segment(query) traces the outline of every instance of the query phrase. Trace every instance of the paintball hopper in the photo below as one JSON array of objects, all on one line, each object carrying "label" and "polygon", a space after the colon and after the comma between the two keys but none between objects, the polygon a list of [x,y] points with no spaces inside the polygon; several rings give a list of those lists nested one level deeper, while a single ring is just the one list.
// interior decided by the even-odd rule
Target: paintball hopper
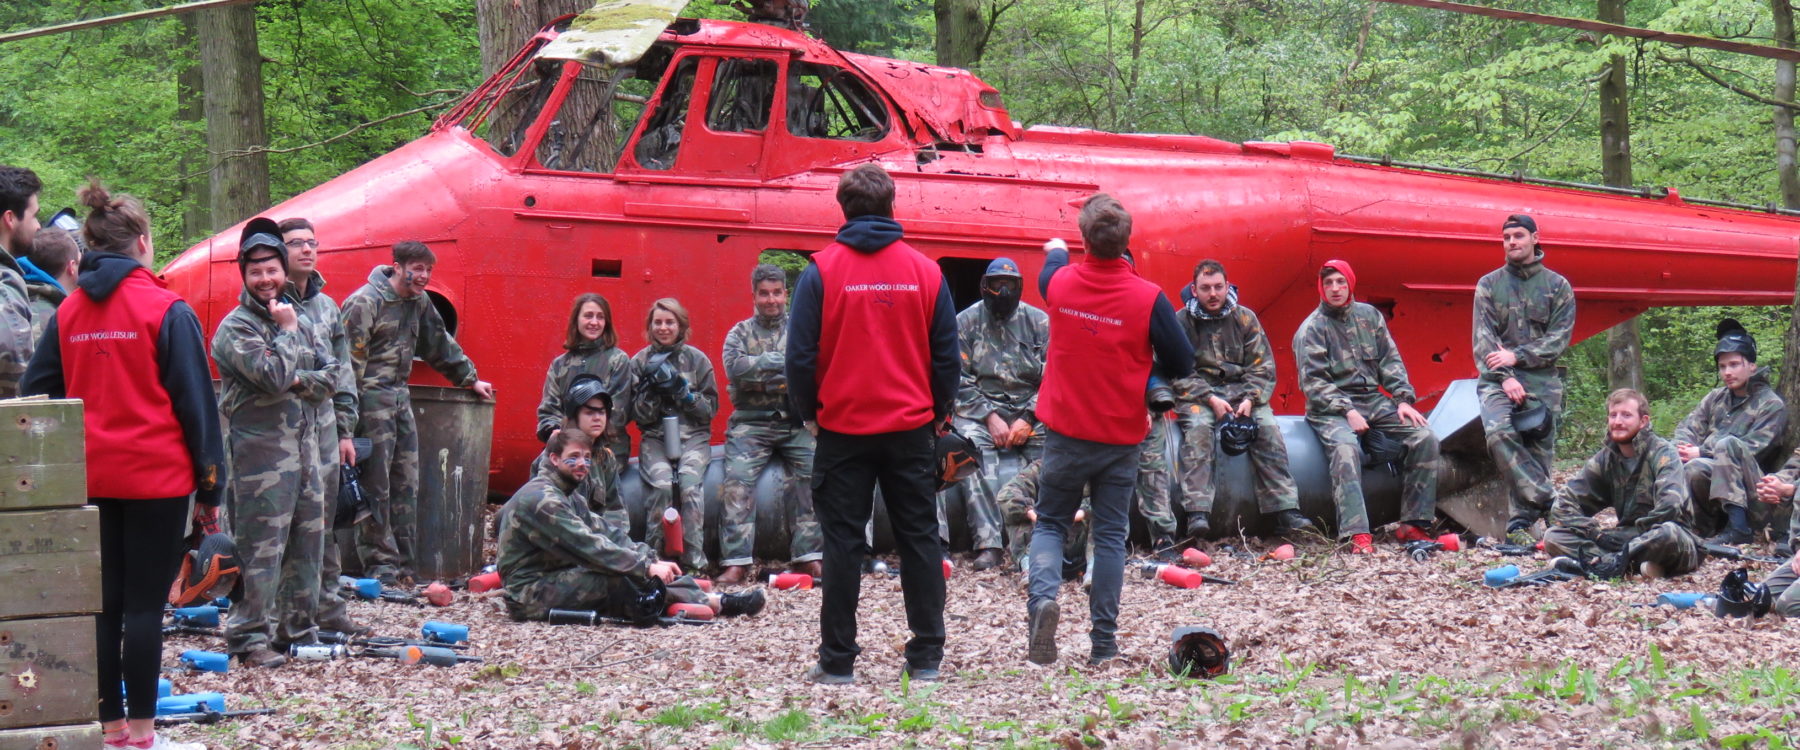
[{"label": "paintball hopper", "polygon": [[1176,403],[1174,392],[1169,382],[1161,376],[1153,373],[1149,379],[1146,394],[1146,404],[1152,414],[1161,415],[1173,409]]},{"label": "paintball hopper", "polygon": [[1722,581],[1719,593],[1714,602],[1714,613],[1720,617],[1761,617],[1770,610],[1773,598],[1768,588],[1761,584],[1751,582],[1747,568],[1739,568],[1728,573]]},{"label": "paintball hopper", "polygon": [[237,557],[235,544],[230,536],[222,533],[213,533],[203,537],[195,548],[190,550],[183,556],[180,571],[170,590],[168,603],[176,607],[186,607],[215,599],[233,590],[237,585],[241,568]]},{"label": "paintball hopper", "polygon": [[1552,429],[1552,422],[1548,407],[1536,398],[1528,397],[1515,407],[1512,414],[1513,427],[1522,439],[1531,442],[1540,442],[1550,437]]},{"label": "paintball hopper", "polygon": [[1374,467],[1394,464],[1402,460],[1405,454],[1405,445],[1398,437],[1388,430],[1371,427],[1360,436],[1360,444],[1363,456],[1362,461],[1364,468]]},{"label": "paintball hopper", "polygon": [[951,430],[937,438],[934,463],[937,475],[937,489],[941,491],[960,482],[980,469],[982,464],[982,455],[979,447],[958,432]]},{"label": "paintball hopper", "polygon": [[1235,456],[1245,454],[1256,439],[1257,427],[1253,418],[1233,415],[1219,422],[1218,430],[1218,443],[1220,448],[1226,455]]},{"label": "paintball hopper", "polygon": [[1222,675],[1228,671],[1230,654],[1222,635],[1213,629],[1202,627],[1183,627],[1175,630],[1172,635],[1172,644],[1169,654],[1169,667],[1172,674],[1190,677],[1201,677],[1210,678]]}]

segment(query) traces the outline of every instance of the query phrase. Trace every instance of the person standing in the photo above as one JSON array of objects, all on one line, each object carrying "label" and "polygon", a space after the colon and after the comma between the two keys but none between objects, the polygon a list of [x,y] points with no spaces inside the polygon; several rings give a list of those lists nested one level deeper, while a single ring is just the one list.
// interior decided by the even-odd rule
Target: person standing
[{"label": "person standing", "polygon": [[17,258],[29,252],[40,226],[37,216],[42,183],[32,170],[14,166],[0,165],[0,399],[20,396],[19,384],[33,353],[35,342],[32,309],[28,290]]},{"label": "person standing", "polygon": [[1361,481],[1369,443],[1384,437],[1403,447],[1404,453],[1395,460],[1402,466],[1402,519],[1394,537],[1400,542],[1431,541],[1425,530],[1434,522],[1439,446],[1425,416],[1413,407],[1416,395],[1382,313],[1374,307],[1354,300],[1355,272],[1345,260],[1329,260],[1319,271],[1320,305],[1301,325],[1292,339],[1301,389],[1307,399],[1307,421],[1328,454],[1339,538],[1351,538],[1353,553],[1373,553],[1371,533]]},{"label": "person standing", "polygon": [[[692,330],[687,310],[675,298],[663,298],[653,302],[646,318],[646,336],[650,343],[631,358],[638,385],[629,409],[640,430],[640,470],[651,489],[645,501],[647,543],[660,552],[666,549],[661,520],[668,509],[674,506],[682,518],[681,561],[691,573],[704,571],[709,564],[704,548],[704,478],[710,458],[710,423],[719,406],[713,365],[703,351],[686,343]],[[669,434],[667,420],[674,417],[677,433]]]},{"label": "person standing", "polygon": [[359,396],[351,434],[371,440],[371,452],[362,465],[362,482],[373,514],[358,526],[357,548],[365,574],[391,585],[411,579],[415,548],[419,460],[416,428],[407,383],[416,355],[459,387],[468,388],[487,401],[495,398],[494,386],[477,378],[476,368],[450,333],[426,292],[437,256],[423,242],[405,241],[393,245],[393,264],[374,267],[365,285],[351,294],[343,304],[342,319],[350,350],[354,386]]},{"label": "person standing", "polygon": [[965,480],[968,526],[977,554],[972,566],[977,572],[1001,565],[1004,521],[996,496],[1003,485],[999,478],[999,459],[1002,451],[1018,455],[1021,468],[1039,458],[1044,440],[1035,413],[1049,331],[1047,314],[1022,300],[1022,273],[1011,258],[997,258],[989,264],[981,281],[981,300],[958,314],[957,321],[962,367],[956,409],[955,427],[982,451],[982,470]]},{"label": "person standing", "polygon": [[[1557,428],[1561,419],[1563,384],[1558,361],[1569,345],[1577,312],[1572,287],[1564,277],[1546,268],[1536,222],[1530,215],[1514,214],[1504,221],[1501,236],[1506,264],[1482,277],[1476,287],[1473,318],[1473,352],[1479,374],[1478,391],[1486,440],[1494,460],[1511,485],[1511,516],[1506,530],[1510,542],[1527,546],[1536,544],[1528,529],[1549,510],[1553,496],[1551,477]],[[1548,436],[1529,441],[1513,424],[1513,413],[1530,398],[1548,410]]]},{"label": "person standing", "polygon": [[1718,325],[1714,358],[1722,386],[1709,392],[1676,429],[1673,438],[1681,458],[1696,512],[1696,530],[1703,534],[1715,529],[1719,532],[1708,542],[1731,545],[1751,543],[1754,529],[1749,501],[1756,497],[1763,464],[1778,450],[1788,421],[1784,401],[1770,384],[1766,369],[1756,367],[1757,351],[1755,339],[1735,320],[1727,318]]},{"label": "person standing", "polygon": [[584,293],[574,299],[563,344],[564,352],[553,359],[546,374],[537,415],[537,437],[546,442],[550,434],[560,427],[567,410],[560,400],[576,378],[585,374],[601,378],[609,394],[618,394],[619,401],[608,416],[609,433],[596,444],[609,450],[622,467],[630,456],[630,438],[625,428],[628,418],[624,396],[631,393],[635,383],[635,370],[630,364],[630,356],[619,348],[612,309],[608,300],[598,293]]},{"label": "person standing", "polygon": [[42,337],[43,329],[69,291],[74,288],[78,279],[81,251],[73,232],[54,228],[46,231],[41,229],[36,233],[26,257],[17,258],[28,293],[31,313],[31,340],[34,344]]},{"label": "person standing", "polygon": [[724,481],[720,490],[723,518],[719,536],[724,569],[715,582],[723,584],[741,583],[754,560],[755,502],[753,495],[756,481],[773,456],[780,454],[789,476],[780,496],[789,498],[793,525],[790,549],[793,570],[821,578],[822,541],[813,505],[811,478],[817,440],[797,421],[789,405],[785,357],[788,322],[786,273],[772,264],[758,264],[751,273],[754,315],[736,324],[725,337],[722,355],[733,410],[726,435]]},{"label": "person standing", "polygon": [[113,195],[93,181],[78,196],[90,210],[82,229],[88,248],[78,285],[50,322],[19,387],[22,394],[83,399],[89,501],[100,510],[101,613],[95,618],[99,715],[108,745],[173,750],[198,750],[198,744],[174,743],[156,735],[153,729],[162,646],[161,619],[169,587],[177,575],[190,517],[197,527],[215,524],[225,474],[219,416],[199,320],[192,309],[148,270],[154,259],[149,216],[137,198]]},{"label": "person standing", "polygon": [[1119,656],[1116,634],[1130,502],[1138,466],[1139,446],[1151,426],[1145,404],[1145,387],[1158,363],[1166,380],[1190,374],[1195,356],[1168,300],[1154,284],[1138,276],[1126,258],[1133,218],[1117,200],[1103,192],[1088,199],[1080,210],[1079,227],[1088,252],[1082,263],[1071,265],[1067,248],[1059,239],[1047,243],[1048,257],[1039,277],[1040,292],[1049,312],[1050,338],[1037,413],[1046,429],[1041,483],[1030,550],[1027,657],[1033,664],[1051,664],[1057,659],[1056,630],[1061,615],[1057,595],[1061,582],[1064,543],[1086,487],[1091,489],[1093,555],[1090,596],[1090,664],[1098,664]]},{"label": "person standing", "polygon": [[874,489],[879,483],[902,563],[901,580],[911,638],[906,644],[904,673],[916,680],[937,680],[943,654],[945,583],[940,572],[944,550],[937,533],[933,460],[936,436],[945,428],[957,394],[960,369],[954,302],[940,268],[904,241],[904,227],[893,218],[894,181],[878,164],[863,164],[842,175],[835,194],[845,219],[834,242],[816,254],[796,285],[785,358],[793,411],[818,439],[813,476],[814,499],[825,542],[818,660],[805,673],[808,681],[830,684],[853,683],[862,561],[867,552],[864,530],[871,517]]}]

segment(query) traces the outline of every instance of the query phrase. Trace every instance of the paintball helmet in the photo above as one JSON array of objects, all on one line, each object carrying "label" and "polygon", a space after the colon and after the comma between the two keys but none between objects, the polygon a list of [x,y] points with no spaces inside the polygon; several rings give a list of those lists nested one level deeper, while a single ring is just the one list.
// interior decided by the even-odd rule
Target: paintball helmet
[{"label": "paintball helmet", "polygon": [[349,464],[340,465],[336,508],[332,523],[334,529],[348,528],[370,517],[373,513],[360,481],[360,470],[357,465]]},{"label": "paintball helmet", "polygon": [[179,574],[171,587],[168,602],[177,607],[190,606],[215,599],[233,591],[238,583],[241,568],[233,539],[224,533],[211,533],[201,537],[197,545],[183,556]]},{"label": "paintball helmet", "polygon": [[1362,461],[1364,468],[1393,464],[1400,461],[1406,454],[1406,446],[1392,431],[1371,427],[1362,433],[1359,440],[1363,456]]},{"label": "paintball helmet", "polygon": [[[236,259],[240,270],[240,276],[244,275],[251,259],[259,255],[258,250],[271,250],[280,261],[285,271],[288,261],[287,248],[282,241],[279,226],[275,221],[264,217],[256,217],[248,221],[241,233],[239,251]],[[268,260],[267,256],[256,259]]]},{"label": "paintball helmet", "polygon": [[1550,437],[1552,433],[1552,421],[1549,409],[1543,402],[1535,398],[1527,397],[1523,402],[1514,407],[1512,414],[1512,423],[1515,430],[1523,440],[1530,442],[1540,442]]},{"label": "paintball helmet", "polygon": [[667,604],[667,589],[665,583],[659,578],[651,577],[643,584],[632,583],[633,595],[624,605],[624,617],[637,626],[642,627],[657,624]]},{"label": "paintball helmet", "polygon": [[1714,613],[1720,617],[1761,617],[1771,609],[1773,598],[1766,585],[1750,582],[1747,568],[1739,568],[1728,573],[1724,578],[1714,602]]},{"label": "paintball helmet", "polygon": [[1218,441],[1220,449],[1228,456],[1242,455],[1254,444],[1257,433],[1257,426],[1253,418],[1234,414],[1221,421],[1218,427]]},{"label": "paintball helmet", "polygon": [[934,462],[936,468],[937,488],[940,491],[960,482],[980,469],[983,458],[979,447],[958,432],[952,430],[938,437],[936,443]]},{"label": "paintball helmet", "polygon": [[576,420],[582,406],[594,398],[600,398],[605,405],[604,409],[610,413],[614,404],[611,394],[606,389],[606,385],[599,377],[589,374],[582,374],[573,379],[565,392],[562,406],[564,419]]},{"label": "paintball helmet", "polygon": [[47,225],[67,232],[74,241],[81,255],[85,256],[88,251],[88,247],[82,233],[82,222],[74,210],[70,208],[63,208],[51,217]]},{"label": "paintball helmet", "polygon": [[1748,362],[1755,363],[1757,358],[1757,348],[1755,340],[1736,319],[1726,318],[1719,323],[1716,329],[1718,339],[1714,354],[1715,362],[1721,354],[1732,353],[1741,354]]},{"label": "paintball helmet", "polygon": [[1171,674],[1189,677],[1217,677],[1228,672],[1230,655],[1222,635],[1213,629],[1202,627],[1183,627],[1175,630],[1172,635],[1172,643],[1169,655],[1169,667]]}]

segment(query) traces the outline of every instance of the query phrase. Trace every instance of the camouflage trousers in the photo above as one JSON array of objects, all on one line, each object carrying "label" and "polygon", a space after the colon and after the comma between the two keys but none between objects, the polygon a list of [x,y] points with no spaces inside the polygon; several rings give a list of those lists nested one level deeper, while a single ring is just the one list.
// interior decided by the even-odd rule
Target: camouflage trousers
[{"label": "camouflage trousers", "polygon": [[[1020,468],[1041,457],[1043,446],[1043,426],[1033,420],[1033,433],[1024,446],[1002,449],[995,447],[991,434],[981,421],[957,418],[955,428],[979,448],[983,457],[980,471],[964,480],[960,485],[964,492],[967,524],[973,550],[1002,549],[1005,526],[997,499],[999,491],[1005,484],[999,477],[1000,456],[1004,451],[1019,456]],[[939,536],[948,546],[949,534],[947,494],[955,488],[948,488],[936,496]]]},{"label": "camouflage trousers", "polygon": [[229,652],[243,653],[257,646],[303,641],[314,633],[327,529],[322,483],[315,437],[308,429],[302,431],[298,450],[273,450],[268,438],[231,435],[232,493],[229,511],[240,563],[241,597],[233,601],[224,629]]},{"label": "camouflage trousers", "polygon": [[[546,618],[550,609],[593,610],[603,616],[628,617],[627,605],[634,599],[639,586],[628,577],[579,567],[572,567],[548,573],[524,586],[506,585],[505,602],[510,617],[516,620],[540,620]],[[681,576],[666,585],[667,603],[705,603],[709,595],[689,576]]]},{"label": "camouflage trousers", "polygon": [[[321,561],[321,582],[315,621],[323,628],[341,630],[350,623],[345,601],[340,594],[338,579],[342,572],[339,546],[332,532],[337,507],[340,467],[335,417],[322,420],[322,425],[316,432],[319,451],[323,520],[325,528],[323,550]],[[331,414],[331,405],[327,402],[321,412]]]},{"label": "camouflage trousers", "polygon": [[1140,443],[1135,485],[1134,490],[1139,511],[1150,527],[1152,538],[1173,537],[1176,532],[1176,521],[1171,500],[1173,475],[1168,448],[1169,420],[1162,415],[1154,415],[1146,438]]},{"label": "camouflage trousers", "polygon": [[[1190,512],[1212,512],[1215,503],[1217,488],[1215,470],[1218,462],[1224,458],[1216,449],[1218,419],[1208,405],[1183,403],[1177,408],[1183,433],[1180,452],[1184,507]],[[1299,507],[1297,487],[1290,473],[1284,438],[1271,408],[1266,405],[1253,406],[1251,416],[1257,424],[1257,438],[1246,454],[1252,463],[1254,492],[1259,511],[1265,515]]]},{"label": "camouflage trousers", "polygon": [[1556,367],[1534,371],[1515,369],[1515,375],[1528,393],[1545,404],[1551,415],[1552,433],[1543,441],[1527,442],[1512,428],[1513,402],[1506,397],[1501,385],[1483,380],[1477,386],[1486,441],[1496,467],[1509,482],[1511,494],[1511,517],[1520,520],[1540,518],[1547,513],[1554,498],[1551,477],[1556,439],[1562,422],[1563,382]]},{"label": "camouflage trousers", "polygon": [[[1662,522],[1627,543],[1625,552],[1635,574],[1639,563],[1649,562],[1660,568],[1664,577],[1675,577],[1691,572],[1699,567],[1704,558],[1701,539],[1678,522]],[[1564,526],[1552,526],[1543,538],[1545,552],[1553,556],[1568,556],[1584,562],[1603,554],[1604,550],[1597,541],[1598,533]]]},{"label": "camouflage trousers", "polygon": [[403,390],[396,408],[363,412],[359,420],[358,435],[371,441],[371,451],[360,465],[362,488],[370,503],[371,515],[358,526],[356,544],[365,576],[411,575],[411,565],[415,558],[416,522],[420,461],[416,427],[409,397]]},{"label": "camouflage trousers", "polygon": [[1735,506],[1756,512],[1749,501],[1755,497],[1756,486],[1762,475],[1761,466],[1746,444],[1734,436],[1726,436],[1715,442],[1711,456],[1699,457],[1685,463],[1683,467],[1694,503],[1696,532],[1710,534],[1720,530],[1726,507]]},{"label": "camouflage trousers", "polygon": [[1774,599],[1772,611],[1788,618],[1800,618],[1800,586],[1794,585],[1800,578],[1795,572],[1790,560],[1782,563],[1762,582],[1769,590]]},{"label": "camouflage trousers", "polygon": [[[683,549],[680,563],[690,571],[704,570],[708,564],[704,546],[705,528],[703,481],[710,458],[709,434],[702,432],[690,436],[682,443],[682,453],[671,463],[661,430],[645,431],[640,444],[639,468],[649,487],[645,500],[645,541],[659,553],[664,549],[661,519],[668,508],[675,506],[681,517]],[[678,507],[675,491],[677,479],[680,487]]]},{"label": "camouflage trousers", "polygon": [[722,566],[750,565],[754,562],[755,508],[754,490],[759,477],[776,453],[788,469],[780,493],[792,531],[790,551],[794,563],[820,560],[823,555],[821,530],[812,505],[811,478],[816,441],[804,428],[778,421],[739,421],[734,418],[726,433],[724,479],[719,491],[722,508],[720,539]]},{"label": "camouflage trousers", "polygon": [[[1328,458],[1328,468],[1337,515],[1337,529],[1340,538],[1370,533],[1371,529],[1362,488],[1363,456],[1359,437],[1343,416],[1309,414],[1306,420],[1317,436]],[[1400,520],[1429,523],[1434,520],[1439,452],[1439,442],[1428,427],[1416,427],[1404,424],[1395,412],[1368,419],[1370,427],[1387,431],[1401,439],[1406,449],[1401,470],[1402,499]]]}]

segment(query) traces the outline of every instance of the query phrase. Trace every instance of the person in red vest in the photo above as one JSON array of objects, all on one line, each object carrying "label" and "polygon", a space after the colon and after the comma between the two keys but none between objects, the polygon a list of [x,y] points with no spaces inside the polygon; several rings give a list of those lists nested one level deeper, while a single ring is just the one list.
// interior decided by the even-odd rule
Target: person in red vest
[{"label": "person in red vest", "polygon": [[1050,240],[1038,284],[1050,319],[1050,336],[1037,414],[1046,428],[1043,469],[1030,550],[1028,613],[1028,661],[1045,666],[1057,660],[1056,634],[1064,541],[1087,486],[1091,489],[1093,554],[1090,599],[1090,665],[1117,658],[1116,628],[1131,500],[1136,478],[1140,446],[1150,427],[1144,391],[1154,366],[1170,381],[1189,375],[1195,355],[1169,301],[1153,283],[1139,276],[1126,257],[1132,224],[1131,216],[1117,200],[1102,192],[1084,202],[1078,221],[1088,253],[1082,263],[1070,265],[1068,249],[1061,240]]},{"label": "person in red vest", "polygon": [[944,552],[937,533],[933,461],[936,439],[946,427],[961,375],[954,300],[938,266],[903,241],[903,227],[891,217],[895,183],[881,167],[865,163],[841,177],[836,196],[846,220],[833,243],[818,253],[797,281],[784,359],[794,413],[817,438],[812,485],[824,546],[819,656],[805,678],[823,684],[853,683],[861,564],[867,551],[863,530],[871,517],[874,488],[879,482],[902,563],[901,576],[908,624],[913,634],[905,649],[905,673],[915,680],[936,681],[943,651],[945,583],[939,570]]},{"label": "person in red vest", "polygon": [[153,733],[162,645],[161,622],[164,602],[179,568],[189,517],[200,527],[215,524],[224,477],[221,426],[200,324],[193,310],[147,268],[154,260],[149,218],[140,201],[128,195],[111,196],[97,181],[80,191],[80,200],[91,209],[82,230],[90,251],[82,258],[78,288],[61,303],[27,369],[21,387],[22,394],[84,399],[89,502],[100,510],[102,613],[96,618],[99,709],[107,747],[179,750],[201,746],[170,741]]}]

